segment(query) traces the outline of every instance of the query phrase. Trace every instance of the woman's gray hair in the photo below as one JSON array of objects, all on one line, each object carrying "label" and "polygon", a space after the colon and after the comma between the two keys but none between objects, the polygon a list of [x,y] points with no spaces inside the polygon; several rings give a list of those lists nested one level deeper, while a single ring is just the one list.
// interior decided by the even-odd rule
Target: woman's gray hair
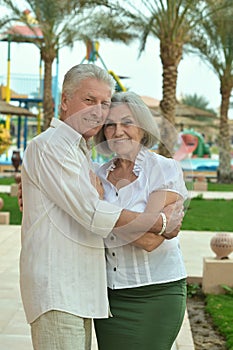
[{"label": "woman's gray hair", "polygon": [[[139,126],[144,132],[144,135],[141,141],[141,144],[148,148],[152,148],[159,139],[160,135],[158,126],[150,110],[140,97],[136,93],[129,91],[124,92],[118,92],[114,94],[111,100],[111,108],[117,105],[122,104],[127,105],[131,112],[133,117]],[[104,126],[100,131],[94,138],[97,149],[98,152],[107,155],[111,154],[113,152],[109,149],[104,133]]]},{"label": "woman's gray hair", "polygon": [[79,88],[82,81],[89,78],[96,79],[105,83],[108,84],[113,94],[115,90],[115,82],[111,75],[105,70],[93,64],[81,64],[74,66],[65,74],[62,87],[62,93],[65,93],[68,98],[72,98],[73,95],[78,88]]}]

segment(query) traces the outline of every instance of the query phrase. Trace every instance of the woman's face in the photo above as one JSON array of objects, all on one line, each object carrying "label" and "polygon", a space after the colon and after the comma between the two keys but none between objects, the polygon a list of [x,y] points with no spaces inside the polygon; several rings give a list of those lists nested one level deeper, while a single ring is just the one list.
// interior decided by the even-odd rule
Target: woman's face
[{"label": "woman's face", "polygon": [[104,127],[104,134],[108,143],[110,150],[118,155],[122,156],[124,155],[131,158],[136,156],[138,152],[141,145],[141,139],[143,138],[144,134],[143,130],[139,127],[134,118],[129,108],[126,104],[120,104],[111,108]]}]

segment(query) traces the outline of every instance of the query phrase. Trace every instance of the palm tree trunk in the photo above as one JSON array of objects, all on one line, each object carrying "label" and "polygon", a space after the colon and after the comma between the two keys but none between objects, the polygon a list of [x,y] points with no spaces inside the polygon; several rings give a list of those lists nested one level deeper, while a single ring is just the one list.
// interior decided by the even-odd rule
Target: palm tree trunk
[{"label": "palm tree trunk", "polygon": [[160,107],[163,115],[160,133],[159,153],[167,157],[172,157],[174,151],[174,147],[177,140],[177,132],[175,128],[175,118],[176,96],[176,91],[178,71],[178,66],[182,56],[182,46],[171,42],[167,43],[162,43],[162,40],[160,43],[160,55],[163,67],[163,95],[162,99],[160,103]]},{"label": "palm tree trunk", "polygon": [[233,179],[233,173],[231,169],[231,155],[230,138],[228,118],[228,112],[232,87],[232,85],[227,83],[227,81],[223,78],[221,81],[221,88],[220,88],[222,99],[221,101],[220,114],[219,141],[219,159],[218,178],[218,182],[223,183],[230,183]]},{"label": "palm tree trunk", "polygon": [[54,104],[52,94],[52,65],[56,55],[55,51],[51,50],[47,51],[42,49],[41,54],[42,59],[44,62],[44,71],[43,102],[43,109],[44,117],[43,130],[45,130],[49,127],[52,117],[53,119],[54,113]]}]

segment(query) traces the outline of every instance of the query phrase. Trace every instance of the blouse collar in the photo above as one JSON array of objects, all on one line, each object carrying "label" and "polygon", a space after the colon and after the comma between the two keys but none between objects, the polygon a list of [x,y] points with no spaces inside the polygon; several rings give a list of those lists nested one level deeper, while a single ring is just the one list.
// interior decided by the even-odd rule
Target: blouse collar
[{"label": "blouse collar", "polygon": [[[135,159],[133,171],[134,175],[138,177],[143,167],[142,164],[145,158],[146,154],[149,151],[144,147],[142,146]],[[106,170],[106,176],[108,177],[109,172],[114,170],[116,167],[117,160],[120,158],[116,156],[110,161],[110,163]]]}]

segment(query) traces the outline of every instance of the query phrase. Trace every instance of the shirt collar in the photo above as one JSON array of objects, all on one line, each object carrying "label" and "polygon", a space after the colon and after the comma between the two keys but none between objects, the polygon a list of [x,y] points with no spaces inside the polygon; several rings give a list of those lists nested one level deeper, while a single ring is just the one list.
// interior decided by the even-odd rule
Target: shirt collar
[{"label": "shirt collar", "polygon": [[57,129],[62,128],[62,132],[63,136],[69,138],[70,142],[74,143],[78,146],[81,145],[84,152],[84,153],[88,153],[89,151],[87,143],[80,133],[79,133],[61,120],[60,120],[56,118],[52,118],[50,125],[50,127],[55,128]]}]

